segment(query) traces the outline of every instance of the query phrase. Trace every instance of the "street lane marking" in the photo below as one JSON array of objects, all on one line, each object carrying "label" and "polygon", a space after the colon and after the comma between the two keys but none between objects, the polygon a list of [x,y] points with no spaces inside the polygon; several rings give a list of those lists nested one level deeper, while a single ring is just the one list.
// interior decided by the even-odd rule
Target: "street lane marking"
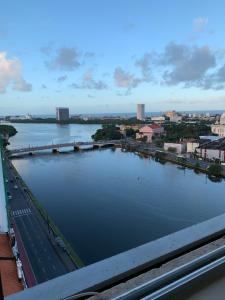
[{"label": "street lane marking", "polygon": [[12,211],[12,216],[17,217],[19,217],[32,214],[32,212],[30,208],[25,208],[27,209],[20,209]]}]

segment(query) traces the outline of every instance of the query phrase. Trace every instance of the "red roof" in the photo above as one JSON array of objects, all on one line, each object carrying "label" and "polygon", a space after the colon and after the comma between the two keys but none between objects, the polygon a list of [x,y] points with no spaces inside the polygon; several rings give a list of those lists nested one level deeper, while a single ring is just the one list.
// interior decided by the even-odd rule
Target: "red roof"
[{"label": "red roof", "polygon": [[149,126],[150,127],[153,129],[160,128],[162,127],[157,124],[154,123]]}]

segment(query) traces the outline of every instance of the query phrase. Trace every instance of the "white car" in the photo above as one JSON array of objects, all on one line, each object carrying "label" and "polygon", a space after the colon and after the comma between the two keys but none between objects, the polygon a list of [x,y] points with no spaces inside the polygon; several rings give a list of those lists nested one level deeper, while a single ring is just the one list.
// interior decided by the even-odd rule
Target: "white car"
[{"label": "white car", "polygon": [[16,185],[14,185],[14,189],[18,189],[18,186]]}]

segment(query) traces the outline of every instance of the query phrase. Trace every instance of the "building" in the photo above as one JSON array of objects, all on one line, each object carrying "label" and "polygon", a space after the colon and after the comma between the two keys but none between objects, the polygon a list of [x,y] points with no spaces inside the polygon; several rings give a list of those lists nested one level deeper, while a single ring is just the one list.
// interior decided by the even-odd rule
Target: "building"
[{"label": "building", "polygon": [[177,123],[182,121],[182,116],[175,111],[174,110],[172,111],[167,111],[165,114],[165,116],[169,118],[171,122],[175,122]]},{"label": "building", "polygon": [[137,104],[137,119],[140,120],[145,120],[145,104]]},{"label": "building", "polygon": [[211,129],[212,133],[219,135],[221,137],[225,137],[225,111],[221,116],[219,122],[220,123],[217,123],[211,126]]},{"label": "building", "polygon": [[225,138],[220,138],[220,139],[208,142],[201,145],[197,148],[196,149],[197,154],[204,159],[215,160],[213,161],[218,160],[222,162],[224,162],[225,160]]},{"label": "building", "polygon": [[169,118],[171,118],[175,116],[176,115],[177,115],[176,111],[172,110],[174,111],[169,111],[165,112],[165,116]]},{"label": "building", "polygon": [[142,138],[146,138],[146,142],[151,144],[153,136],[155,137],[160,136],[164,134],[164,128],[157,124],[154,123],[150,125],[146,125],[139,129],[139,131],[136,135],[137,140],[138,139]]},{"label": "building", "polygon": [[197,148],[202,145],[206,143],[210,142],[210,139],[207,139],[207,137],[203,139],[199,138],[201,139],[196,139],[188,140],[187,143],[187,153],[195,153]]},{"label": "building", "polygon": [[69,120],[69,108],[59,107],[57,107],[56,110],[56,117],[57,121],[65,121]]},{"label": "building", "polygon": [[165,116],[152,116],[151,119],[152,122],[159,124],[161,124],[165,122]]},{"label": "building", "polygon": [[179,142],[175,143],[169,142],[168,143],[164,143],[164,149],[165,151],[169,151],[180,154],[186,152],[187,146],[188,145],[184,142]]},{"label": "building", "polygon": [[173,122],[178,123],[182,121],[182,116],[181,116],[177,114],[175,115],[171,117],[170,116],[170,121]]}]

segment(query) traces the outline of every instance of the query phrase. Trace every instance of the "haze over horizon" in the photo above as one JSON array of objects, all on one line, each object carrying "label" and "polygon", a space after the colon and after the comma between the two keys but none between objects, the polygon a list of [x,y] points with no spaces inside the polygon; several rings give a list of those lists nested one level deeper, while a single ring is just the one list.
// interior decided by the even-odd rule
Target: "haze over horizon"
[{"label": "haze over horizon", "polygon": [[25,0],[17,1],[8,0],[1,3],[0,19],[0,114],[53,114],[55,106],[68,106],[73,113],[105,113],[134,112],[138,103],[146,103],[146,111],[164,111],[169,109],[184,110],[225,110],[225,42],[223,38],[225,36],[224,19],[225,4],[224,0],[190,1],[181,1],[175,0],[167,1],[129,0],[119,1],[89,0],[65,1],[41,0],[37,2]]}]

